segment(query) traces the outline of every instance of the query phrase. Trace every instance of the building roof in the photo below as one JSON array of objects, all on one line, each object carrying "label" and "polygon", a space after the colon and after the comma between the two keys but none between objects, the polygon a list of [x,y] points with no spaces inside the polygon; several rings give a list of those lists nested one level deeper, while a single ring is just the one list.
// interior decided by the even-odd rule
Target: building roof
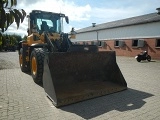
[{"label": "building roof", "polygon": [[115,21],[111,22],[109,22],[101,24],[95,25],[95,27],[90,26],[90,27],[83,28],[75,31],[77,32],[75,33],[80,33],[93,31],[106,29],[120,27],[128,26],[132,25],[143,24],[147,23],[156,22],[160,21],[160,15],[159,15],[156,13],[152,13],[144,15],[143,15],[129,18]]}]

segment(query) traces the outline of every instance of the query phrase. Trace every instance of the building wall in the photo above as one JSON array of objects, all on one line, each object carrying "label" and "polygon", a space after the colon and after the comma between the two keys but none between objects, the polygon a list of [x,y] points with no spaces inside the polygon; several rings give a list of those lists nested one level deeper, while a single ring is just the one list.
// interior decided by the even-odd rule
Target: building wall
[{"label": "building wall", "polygon": [[[144,40],[144,47],[136,47],[132,46],[133,42],[133,40],[131,39],[127,39],[122,41],[125,43],[123,47],[115,46],[115,40],[106,40],[102,42],[104,43],[100,45],[102,46],[99,46],[99,51],[116,51],[116,55],[119,56],[123,56],[134,57],[138,54],[143,51],[148,51],[148,54],[151,55],[152,58],[155,59],[159,59],[160,61],[160,46],[158,47],[156,47],[156,45],[157,39],[155,38],[147,38],[142,40]],[[88,41],[86,42],[79,42],[79,44],[94,44],[90,42],[92,41]],[[160,42],[160,39],[159,40]]]},{"label": "building wall", "polygon": [[[87,32],[79,33],[76,35],[76,39],[72,41],[76,42],[80,42],[82,45],[85,42],[89,44],[91,44],[91,41],[98,42],[96,41],[101,41],[107,45],[101,45],[104,47],[99,47],[99,50],[102,51],[107,51],[112,50],[116,51],[116,55],[121,56],[128,56],[133,57],[140,53],[140,52],[145,50],[149,52],[147,53],[154,59],[160,59],[160,46],[158,47],[156,47],[156,39],[160,39],[160,22],[151,22],[153,23],[149,23],[134,25],[128,26],[115,28],[100,30]],[[144,47],[133,47],[132,45],[133,39],[143,39],[145,42],[146,43]],[[115,47],[115,41],[117,41],[118,40],[122,40],[125,42],[125,46],[123,47]]]},{"label": "building wall", "polygon": [[152,23],[149,23],[136,25],[121,27],[109,29],[104,30],[97,32],[99,33],[98,35],[98,39],[101,40],[109,40],[113,39],[111,40],[120,39],[126,39],[141,38],[145,38],[160,37],[160,22],[156,22]]},{"label": "building wall", "polygon": [[113,28],[101,30],[87,32],[79,33],[76,34],[76,38],[75,41],[82,41],[95,40],[99,39],[97,40],[108,40],[125,39],[142,38],[151,38],[160,37],[160,22],[152,22],[154,23],[149,23],[134,25],[122,27]]},{"label": "building wall", "polygon": [[148,54],[151,55],[152,58],[156,59],[160,59],[160,47],[156,47],[155,44],[156,46],[156,39],[152,38],[147,38],[149,39],[144,39],[145,43],[144,47],[133,47],[132,45],[132,41],[131,39],[125,40],[124,39],[125,45],[122,47],[116,47],[115,45],[115,41],[111,40],[109,41],[105,41],[106,45],[107,43],[106,47],[99,47],[99,50],[102,51],[108,51],[112,50],[116,51],[116,55],[121,56],[126,56],[133,57],[140,53],[142,51],[148,51]]}]

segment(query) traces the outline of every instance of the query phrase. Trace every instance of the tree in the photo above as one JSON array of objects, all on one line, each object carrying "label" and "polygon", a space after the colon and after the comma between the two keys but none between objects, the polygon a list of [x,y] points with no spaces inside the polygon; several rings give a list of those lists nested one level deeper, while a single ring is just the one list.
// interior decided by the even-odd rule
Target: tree
[{"label": "tree", "polygon": [[0,36],[0,52],[2,49],[2,36]]},{"label": "tree", "polygon": [[1,33],[7,30],[8,27],[15,21],[17,26],[17,30],[19,28],[20,22],[22,23],[26,15],[26,13],[23,9],[17,10],[19,9],[13,9],[13,7],[17,5],[17,0],[0,0],[0,36],[2,36],[2,34]]},{"label": "tree", "polygon": [[13,35],[6,34],[2,34],[2,36],[0,36],[0,50],[1,52],[3,48],[4,50],[4,47],[8,45],[17,46],[20,40],[21,41],[22,41],[22,37],[20,35],[12,34]]}]

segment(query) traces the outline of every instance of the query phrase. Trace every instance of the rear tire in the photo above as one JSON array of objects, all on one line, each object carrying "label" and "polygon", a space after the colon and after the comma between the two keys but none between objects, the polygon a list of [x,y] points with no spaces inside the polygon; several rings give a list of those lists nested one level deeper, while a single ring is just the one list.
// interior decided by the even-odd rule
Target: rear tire
[{"label": "rear tire", "polygon": [[25,60],[23,54],[23,49],[21,47],[19,54],[19,61],[20,67],[22,72],[27,72],[28,70],[26,66],[25,65]]},{"label": "rear tire", "polygon": [[147,57],[148,62],[152,61],[151,60],[151,56],[149,54]]},{"label": "rear tire", "polygon": [[44,52],[42,48],[34,48],[34,49],[31,54],[30,61],[31,74],[33,79],[35,83],[40,84],[42,83],[43,72],[44,58]]}]

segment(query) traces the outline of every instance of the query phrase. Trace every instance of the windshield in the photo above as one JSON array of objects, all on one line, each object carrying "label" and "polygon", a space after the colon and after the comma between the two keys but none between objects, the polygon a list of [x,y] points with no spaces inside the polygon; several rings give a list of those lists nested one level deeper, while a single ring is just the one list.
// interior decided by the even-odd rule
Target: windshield
[{"label": "windshield", "polygon": [[36,18],[36,23],[39,31],[46,31],[60,33],[62,32],[61,19],[61,17],[57,15],[51,14],[43,14],[39,16]]}]

